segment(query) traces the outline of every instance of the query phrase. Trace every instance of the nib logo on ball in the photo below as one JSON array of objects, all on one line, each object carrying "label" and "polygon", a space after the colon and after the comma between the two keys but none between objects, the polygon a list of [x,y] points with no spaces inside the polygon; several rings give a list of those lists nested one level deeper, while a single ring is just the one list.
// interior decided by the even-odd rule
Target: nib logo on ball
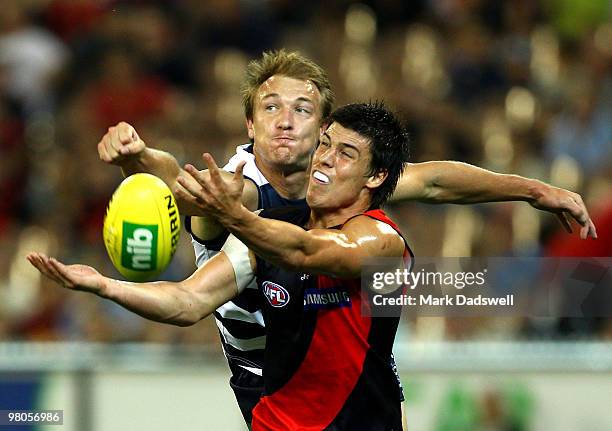
[{"label": "nib logo on ball", "polygon": [[121,259],[124,267],[137,271],[148,271],[155,270],[157,266],[157,262],[156,258],[157,252],[157,225],[140,225],[124,222],[123,225],[123,239]]},{"label": "nib logo on ball", "polygon": [[132,281],[142,281],[154,279],[168,266],[176,250],[180,235],[180,217],[176,203],[171,191],[161,179],[149,174],[134,174],[124,180],[114,193],[109,203],[103,229],[104,243],[113,264],[124,277]]}]

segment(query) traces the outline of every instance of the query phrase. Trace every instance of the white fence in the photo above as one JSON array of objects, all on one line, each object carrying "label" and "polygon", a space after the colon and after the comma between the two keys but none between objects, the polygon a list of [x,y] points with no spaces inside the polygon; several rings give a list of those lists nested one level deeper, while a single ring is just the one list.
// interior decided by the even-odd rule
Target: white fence
[{"label": "white fence", "polygon": [[[463,423],[469,415],[475,415],[491,429],[508,419],[508,415],[522,415],[523,430],[585,431],[612,431],[612,344],[598,343],[412,343],[397,346],[395,352],[406,394],[410,431],[477,429],[482,427]],[[154,430],[245,430],[227,381],[228,372],[220,353],[206,349],[138,344],[108,345],[73,343],[41,344],[2,343],[0,347],[0,385],[21,380],[35,381],[37,389],[35,409],[64,409],[64,425],[43,427],[38,429],[81,431]]]}]

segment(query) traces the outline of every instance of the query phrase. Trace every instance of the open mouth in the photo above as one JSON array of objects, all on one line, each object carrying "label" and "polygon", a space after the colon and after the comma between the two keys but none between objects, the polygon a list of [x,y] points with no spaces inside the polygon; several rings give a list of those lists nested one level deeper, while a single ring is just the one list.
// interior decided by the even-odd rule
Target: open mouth
[{"label": "open mouth", "polygon": [[329,184],[330,180],[328,176],[317,170],[316,169],[313,173],[313,177],[318,181],[321,183],[325,184]]}]

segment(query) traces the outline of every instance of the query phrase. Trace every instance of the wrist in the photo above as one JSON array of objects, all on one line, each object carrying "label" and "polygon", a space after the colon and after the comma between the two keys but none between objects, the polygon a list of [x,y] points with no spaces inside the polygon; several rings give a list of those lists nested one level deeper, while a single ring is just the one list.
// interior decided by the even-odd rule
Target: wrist
[{"label": "wrist", "polygon": [[534,179],[525,179],[526,183],[526,191],[524,199],[528,202],[532,203],[536,202],[542,198],[546,194],[546,190],[549,186],[541,181]]},{"label": "wrist", "polygon": [[118,281],[107,277],[103,277],[98,290],[94,293],[99,296],[106,299],[113,299],[114,292],[116,292],[117,288]]},{"label": "wrist", "polygon": [[251,221],[253,217],[258,217],[254,213],[247,209],[244,205],[240,204],[234,211],[229,212],[225,214],[224,220],[220,220],[221,222],[228,230],[233,231],[239,230]]},{"label": "wrist", "polygon": [[121,169],[125,177],[138,173],[149,172],[147,163],[143,161],[142,153],[139,154],[124,156],[121,160],[116,163]]}]

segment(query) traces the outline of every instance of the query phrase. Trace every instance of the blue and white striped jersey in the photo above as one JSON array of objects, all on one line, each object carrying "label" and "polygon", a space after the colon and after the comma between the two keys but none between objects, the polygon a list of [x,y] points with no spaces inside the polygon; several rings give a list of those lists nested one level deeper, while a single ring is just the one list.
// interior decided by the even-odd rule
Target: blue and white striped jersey
[{"label": "blue and white striped jersey", "polygon": [[[238,366],[251,372],[261,376],[262,372],[266,334],[261,308],[261,294],[257,291],[257,286],[254,281],[236,297],[217,309],[214,314],[219,331],[223,348],[230,365]],[[244,176],[249,179],[256,185],[259,192],[259,209],[265,209],[291,205],[306,205],[305,200],[291,200],[281,197],[259,170],[255,163],[252,144],[247,144],[236,147],[236,153],[222,169],[232,173],[239,163],[244,160],[246,164],[244,168]],[[192,238],[192,242],[196,257],[196,263],[198,267],[220,250],[228,236],[226,235],[211,241],[203,241],[194,236],[191,230],[190,218],[187,216],[185,225]]]}]

